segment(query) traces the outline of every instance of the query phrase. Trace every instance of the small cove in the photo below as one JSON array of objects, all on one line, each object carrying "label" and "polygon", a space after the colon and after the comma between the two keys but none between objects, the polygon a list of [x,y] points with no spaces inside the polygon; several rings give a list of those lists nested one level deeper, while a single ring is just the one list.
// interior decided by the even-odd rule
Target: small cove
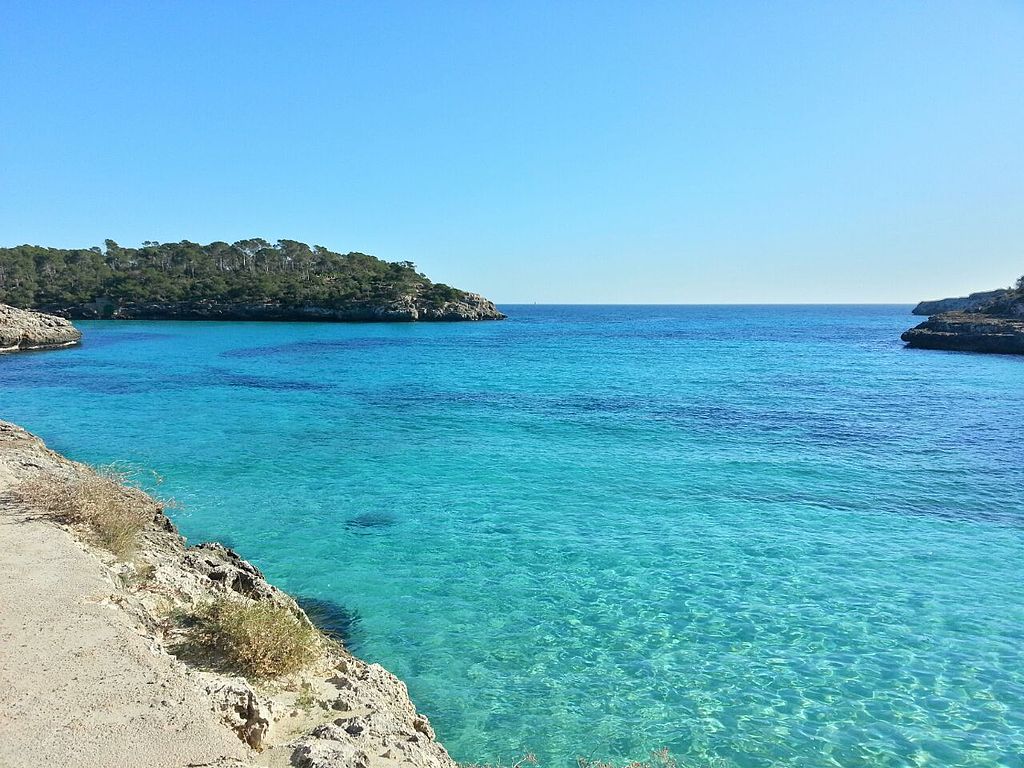
[{"label": "small cove", "polygon": [[504,323],[366,325],[261,323],[85,322],[82,348],[0,360],[1,418],[20,423],[72,458],[98,463],[123,461],[161,474],[159,490],[184,503],[174,517],[189,539],[228,541],[279,585],[317,607],[359,654],[400,675],[457,760],[483,762],[535,751],[546,765],[571,766],[578,755],[625,760],[667,746],[684,764],[725,766],[832,765],[1018,765],[1024,736],[1024,572],[1019,563],[1024,546],[1024,359],[905,350],[897,336],[912,323],[907,307],[508,307]]}]

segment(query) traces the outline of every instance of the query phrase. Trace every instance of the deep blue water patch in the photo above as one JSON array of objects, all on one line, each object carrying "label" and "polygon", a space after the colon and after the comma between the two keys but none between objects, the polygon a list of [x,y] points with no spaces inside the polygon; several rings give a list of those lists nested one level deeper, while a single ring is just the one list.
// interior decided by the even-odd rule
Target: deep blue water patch
[{"label": "deep blue water patch", "polygon": [[350,609],[335,600],[307,596],[295,595],[296,601],[307,614],[312,622],[328,636],[343,643],[352,652],[358,652],[359,639],[359,629],[361,618],[358,612]]},{"label": "deep blue water patch", "polygon": [[181,333],[170,333],[155,331],[130,331],[118,329],[114,332],[107,332],[99,328],[95,333],[91,334],[82,341],[82,348],[90,349],[108,346],[143,343],[153,343],[168,342],[180,337]]},{"label": "deep blue water patch", "polygon": [[397,523],[397,519],[394,515],[384,512],[368,512],[356,515],[346,520],[344,525],[347,530],[358,533],[371,532],[377,531],[391,527]]},{"label": "deep blue water patch", "polygon": [[367,350],[407,346],[411,343],[410,340],[398,338],[376,338],[372,337],[334,340],[318,340],[257,347],[247,347],[229,350],[219,353],[219,357],[247,359],[251,358],[316,356],[347,350]]},{"label": "deep blue water patch", "polygon": [[210,373],[211,379],[222,385],[233,387],[241,387],[274,392],[326,392],[333,388],[329,385],[319,382],[256,375],[211,368]]}]

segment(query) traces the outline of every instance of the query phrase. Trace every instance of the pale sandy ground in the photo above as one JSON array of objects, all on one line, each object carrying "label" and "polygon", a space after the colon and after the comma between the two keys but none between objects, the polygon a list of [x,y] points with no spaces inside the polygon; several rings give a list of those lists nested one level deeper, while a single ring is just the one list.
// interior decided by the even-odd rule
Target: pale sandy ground
[{"label": "pale sandy ground", "polygon": [[[0,768],[65,766],[69,768],[221,766],[247,764],[251,753],[231,731],[216,720],[207,703],[189,686],[168,656],[151,652],[145,639],[131,628],[124,613],[108,601],[113,592],[104,568],[65,531],[48,522],[29,518],[9,501],[0,501]],[[0,454],[0,499],[8,491],[11,475]]]}]

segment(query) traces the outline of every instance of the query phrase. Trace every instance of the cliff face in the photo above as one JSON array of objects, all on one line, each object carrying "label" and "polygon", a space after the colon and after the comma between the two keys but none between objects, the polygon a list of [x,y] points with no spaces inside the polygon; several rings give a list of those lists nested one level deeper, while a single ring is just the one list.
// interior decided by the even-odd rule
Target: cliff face
[{"label": "cliff face", "polygon": [[1007,354],[1024,354],[1024,291],[1005,289],[967,297],[919,304],[914,313],[922,308],[954,306],[963,306],[968,310],[942,311],[915,327],[903,333],[901,338],[910,347],[932,349]]},{"label": "cliff face", "polygon": [[929,316],[949,312],[970,312],[977,311],[993,301],[1005,297],[1009,292],[1006,288],[991,291],[974,293],[964,297],[956,297],[930,301],[921,301],[912,311],[913,315]]},{"label": "cliff face", "polygon": [[64,488],[66,483],[96,476],[91,469],[50,452],[39,439],[11,424],[0,422],[0,606],[0,710],[11,715],[0,730],[0,763],[6,767],[57,765],[102,768],[131,764],[155,767],[190,765],[294,766],[309,768],[458,768],[409,699],[405,685],[379,665],[362,662],[336,643],[321,639],[314,659],[297,672],[272,681],[247,679],[190,651],[190,624],[180,618],[220,598],[242,605],[281,608],[308,626],[308,617],[290,597],[267,582],[258,569],[218,543],[188,546],[156,501],[135,490],[125,491],[145,522],[130,558],[119,559],[94,545],[76,524],[56,524],[22,487]]},{"label": "cliff face", "polygon": [[58,348],[79,343],[82,334],[66,319],[33,311],[18,309],[0,303],[0,352]]},{"label": "cliff face", "polygon": [[506,318],[492,302],[477,294],[465,293],[459,299],[438,304],[429,304],[411,295],[387,303],[357,302],[338,308],[307,304],[294,306],[270,303],[200,301],[182,302],[136,302],[117,304],[104,300],[76,306],[50,308],[60,314],[75,319],[180,320],[269,321],[391,322],[497,320]]}]

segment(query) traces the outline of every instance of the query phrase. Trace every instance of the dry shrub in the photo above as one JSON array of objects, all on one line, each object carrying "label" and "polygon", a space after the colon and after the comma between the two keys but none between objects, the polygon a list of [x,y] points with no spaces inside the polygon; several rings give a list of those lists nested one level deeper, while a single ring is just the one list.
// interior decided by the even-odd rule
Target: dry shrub
[{"label": "dry shrub", "polygon": [[244,675],[257,678],[274,678],[297,672],[318,657],[321,651],[320,634],[314,627],[287,608],[264,602],[249,603],[223,596],[210,604],[196,617],[198,621],[197,637],[200,641]]},{"label": "dry shrub", "polygon": [[140,490],[126,486],[127,476],[111,470],[85,473],[65,478],[42,476],[26,481],[18,486],[16,493],[19,498],[47,517],[63,523],[84,526],[95,543],[123,559],[131,555],[138,543],[138,534],[152,517],[157,508],[154,502]]}]

